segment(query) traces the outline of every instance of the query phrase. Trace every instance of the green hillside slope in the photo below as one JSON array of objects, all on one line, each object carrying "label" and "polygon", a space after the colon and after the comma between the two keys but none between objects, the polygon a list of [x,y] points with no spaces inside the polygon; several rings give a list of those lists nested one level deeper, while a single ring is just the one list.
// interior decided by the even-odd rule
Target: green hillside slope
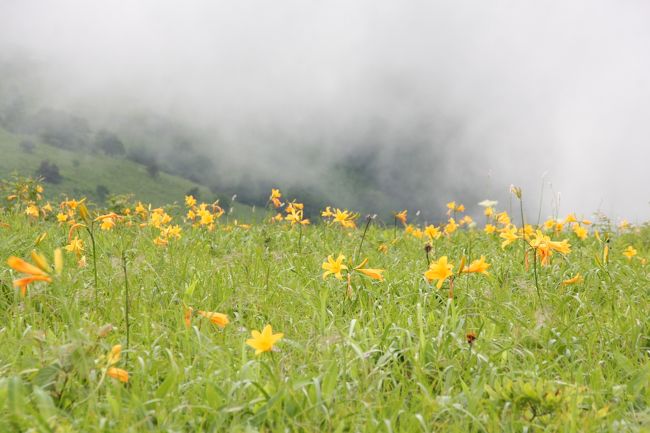
[{"label": "green hillside slope", "polygon": [[161,172],[155,177],[151,177],[144,166],[125,159],[119,159],[97,154],[75,153],[32,140],[37,145],[31,154],[22,150],[19,144],[24,138],[0,129],[0,173],[4,179],[14,172],[23,175],[34,175],[42,160],[48,160],[57,165],[63,179],[57,184],[47,184],[46,191],[49,197],[57,198],[61,195],[85,196],[98,200],[97,187],[103,185],[111,193],[117,194],[136,193],[137,199],[157,204],[163,204],[181,200],[184,194],[193,188],[198,188],[202,199],[209,200],[214,196],[209,190],[188,180]]},{"label": "green hillside slope", "polygon": [[[194,188],[198,189],[199,200],[208,202],[220,198],[223,204],[230,205],[229,200],[216,196],[208,188],[183,178],[162,172],[153,177],[148,174],[145,166],[126,159],[112,157],[99,154],[79,153],[51,146],[34,138],[13,134],[0,127],[0,179],[6,179],[15,173],[24,176],[34,176],[42,161],[47,160],[58,166],[62,179],[58,184],[45,183],[45,193],[48,198],[58,200],[63,196],[78,197],[86,197],[95,201],[101,201],[101,196],[98,192],[98,187],[104,186],[110,194],[134,194],[135,199],[157,205],[170,204],[174,202],[182,202],[184,195]],[[252,218],[251,207],[239,204],[234,204],[234,217],[246,220]],[[32,141],[36,146],[31,153],[24,151],[19,144],[26,139]]]}]

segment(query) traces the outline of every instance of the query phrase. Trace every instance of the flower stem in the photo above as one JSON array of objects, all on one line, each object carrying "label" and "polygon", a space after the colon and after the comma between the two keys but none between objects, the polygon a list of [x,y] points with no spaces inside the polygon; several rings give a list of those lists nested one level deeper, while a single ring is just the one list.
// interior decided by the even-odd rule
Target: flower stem
[{"label": "flower stem", "polygon": [[367,231],[372,220],[372,218],[369,214],[366,219],[366,223],[360,242],[358,249],[354,256],[353,262],[356,263],[357,258],[358,256],[361,252],[362,247]]},{"label": "flower stem", "polygon": [[537,261],[536,256],[537,258],[537,252],[535,248],[533,248],[533,263],[535,283],[536,289],[540,303],[540,305],[543,304],[541,293],[539,286],[538,278],[537,265]]},{"label": "flower stem", "polygon": [[95,304],[97,304],[98,298],[98,276],[97,272],[96,249],[96,245],[94,235],[94,222],[90,224],[90,228],[86,227],[87,230],[90,236],[92,248],[93,262],[94,275],[95,299]]},{"label": "flower stem", "polygon": [[395,216],[394,219],[394,239],[396,239],[397,227],[397,216]]},{"label": "flower stem", "polygon": [[129,290],[128,281],[127,266],[126,255],[125,250],[122,250],[122,265],[124,276],[125,298],[125,315],[126,337],[126,350],[125,361],[128,366],[128,361],[130,341],[130,333],[129,310],[130,303],[129,300]]}]

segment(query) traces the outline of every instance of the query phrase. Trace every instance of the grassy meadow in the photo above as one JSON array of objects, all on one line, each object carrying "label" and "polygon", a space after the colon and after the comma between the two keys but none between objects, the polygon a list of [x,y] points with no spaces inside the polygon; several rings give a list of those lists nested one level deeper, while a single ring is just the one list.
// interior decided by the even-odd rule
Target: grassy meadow
[{"label": "grassy meadow", "polygon": [[[572,215],[523,229],[517,215],[471,209],[482,216],[472,223],[459,206],[450,205],[453,220],[434,226],[412,224],[408,213],[396,214],[395,223],[386,225],[341,211],[306,224],[299,206],[274,191],[265,220],[252,225],[237,223],[217,206],[192,202],[174,212],[137,202],[113,213],[71,200],[47,206],[36,184],[10,185],[3,192],[0,225],[0,432],[523,432],[641,432],[650,430],[650,266],[650,228],[583,220]],[[256,333],[271,324],[275,340]]]}]

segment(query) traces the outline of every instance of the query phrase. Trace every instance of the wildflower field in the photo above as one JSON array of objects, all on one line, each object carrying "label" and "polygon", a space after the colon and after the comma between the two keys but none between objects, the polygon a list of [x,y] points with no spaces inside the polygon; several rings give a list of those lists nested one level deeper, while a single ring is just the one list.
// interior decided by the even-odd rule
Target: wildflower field
[{"label": "wildflower field", "polygon": [[106,210],[78,197],[47,203],[37,181],[3,182],[0,218],[0,432],[429,432],[648,431],[650,427],[650,227],[615,224],[602,216],[593,220],[572,214],[532,222],[525,219],[525,192],[513,187],[513,210],[508,214],[498,203],[486,201],[479,206],[449,202],[444,220],[429,223],[405,210],[377,218],[331,207],[319,211],[319,221],[306,219],[303,204],[273,189],[264,221],[248,225],[235,220],[216,203],[198,203],[194,196],[179,197],[180,204],[159,208],[140,202],[118,204]]}]

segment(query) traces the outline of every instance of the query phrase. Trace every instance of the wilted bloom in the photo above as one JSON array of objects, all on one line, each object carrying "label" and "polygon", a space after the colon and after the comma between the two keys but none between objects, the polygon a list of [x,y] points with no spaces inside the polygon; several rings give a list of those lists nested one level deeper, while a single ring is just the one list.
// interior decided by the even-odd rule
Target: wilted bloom
[{"label": "wilted bloom", "polygon": [[255,349],[255,354],[258,355],[264,352],[271,351],[276,343],[281,339],[282,339],[284,334],[282,333],[272,334],[272,327],[269,323],[268,325],[266,325],[261,333],[256,330],[252,330],[251,334],[253,338],[246,340],[246,344],[250,346]]},{"label": "wilted bloom", "polygon": [[449,263],[448,262],[447,256],[442,256],[439,260],[431,262],[428,270],[424,274],[425,278],[430,282],[434,280],[438,280],[436,287],[439,289],[447,278],[453,275],[453,264]]},{"label": "wilted bloom", "polygon": [[471,332],[471,331],[466,334],[466,340],[469,345],[472,345],[475,340],[476,340],[477,336],[475,332]]},{"label": "wilted bloom", "polygon": [[342,271],[349,269],[343,263],[345,256],[340,253],[336,260],[334,260],[332,255],[328,255],[327,262],[322,263],[322,269],[326,271],[323,274],[323,279],[325,279],[328,275],[332,274],[338,279],[343,280]]},{"label": "wilted bloom", "polygon": [[635,256],[637,255],[637,251],[634,247],[630,245],[624,250],[622,254],[627,257],[628,260],[630,260]]},{"label": "wilted bloom", "polygon": [[469,266],[465,266],[463,269],[463,273],[479,273],[488,274],[487,270],[491,265],[485,262],[485,256],[481,256],[480,259],[472,261]]},{"label": "wilted bloom", "polygon": [[224,328],[229,322],[228,316],[226,314],[214,312],[208,312],[199,310],[197,313],[211,321],[214,324],[220,327],[220,328]]}]

